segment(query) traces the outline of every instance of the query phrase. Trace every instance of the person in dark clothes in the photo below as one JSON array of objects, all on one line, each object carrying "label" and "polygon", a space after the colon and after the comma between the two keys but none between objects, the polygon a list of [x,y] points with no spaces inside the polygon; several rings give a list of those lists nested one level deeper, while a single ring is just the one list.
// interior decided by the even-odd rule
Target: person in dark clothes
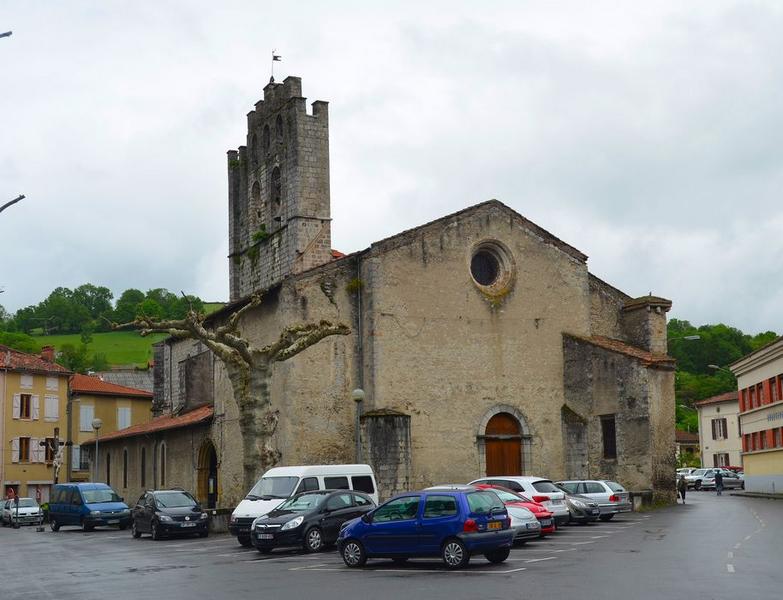
[{"label": "person in dark clothes", "polygon": [[687,482],[684,475],[681,475],[677,483],[677,490],[682,500],[682,503],[685,504],[685,499],[687,488]]},{"label": "person in dark clothes", "polygon": [[717,494],[718,496],[722,495],[723,487],[723,476],[721,471],[716,471],[715,476],[715,483]]}]

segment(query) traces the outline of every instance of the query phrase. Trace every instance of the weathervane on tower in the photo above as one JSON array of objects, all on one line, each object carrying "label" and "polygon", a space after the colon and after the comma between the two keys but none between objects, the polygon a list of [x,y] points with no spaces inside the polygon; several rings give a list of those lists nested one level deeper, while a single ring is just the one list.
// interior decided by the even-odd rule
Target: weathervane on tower
[{"label": "weathervane on tower", "polygon": [[274,83],[274,62],[279,61],[283,60],[282,59],[281,55],[276,54],[276,49],[273,49],[272,52],[271,74],[270,79],[270,83]]}]

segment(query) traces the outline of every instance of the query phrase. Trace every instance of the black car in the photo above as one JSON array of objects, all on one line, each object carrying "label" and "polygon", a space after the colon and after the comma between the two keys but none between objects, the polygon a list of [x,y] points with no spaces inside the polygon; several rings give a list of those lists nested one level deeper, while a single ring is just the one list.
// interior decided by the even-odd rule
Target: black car
[{"label": "black car", "polygon": [[375,504],[371,498],[365,494],[350,490],[325,490],[300,493],[292,497],[266,515],[258,518],[254,521],[251,534],[253,543],[260,552],[269,554],[274,548],[285,547],[302,547],[308,552],[318,552],[326,546],[336,542],[342,525],[346,522],[359,517],[375,508]]},{"label": "black car", "polygon": [[174,534],[196,534],[203,538],[208,536],[208,514],[203,512],[197,501],[187,492],[180,490],[157,490],[147,492],[141,496],[132,510],[132,534],[134,538],[139,538],[144,533],[150,533],[153,539],[157,540],[164,536]]}]

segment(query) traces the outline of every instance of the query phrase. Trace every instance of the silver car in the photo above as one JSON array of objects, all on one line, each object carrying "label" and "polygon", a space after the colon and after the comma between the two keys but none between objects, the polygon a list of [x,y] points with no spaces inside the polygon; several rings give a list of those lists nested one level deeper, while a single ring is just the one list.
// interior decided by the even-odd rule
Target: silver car
[{"label": "silver car", "polygon": [[719,470],[723,476],[723,487],[726,489],[737,489],[744,488],[744,478],[739,477],[735,472],[729,470],[719,469],[708,469],[706,473],[701,477],[700,484],[701,489],[716,489],[715,476]]},{"label": "silver car", "polygon": [[601,521],[610,521],[615,514],[633,511],[629,493],[619,483],[608,480],[573,480],[571,481],[562,481],[557,484],[572,493],[588,497],[599,505]]},{"label": "silver car", "polygon": [[2,506],[2,526],[17,524],[21,525],[26,524],[40,525],[43,521],[43,512],[37,502],[31,498],[19,498],[18,508],[14,500],[5,500]]},{"label": "silver car", "polygon": [[536,539],[540,537],[541,531],[541,525],[534,513],[526,508],[518,506],[505,506],[511,520],[511,528],[514,532],[514,543],[523,543],[530,539]]}]

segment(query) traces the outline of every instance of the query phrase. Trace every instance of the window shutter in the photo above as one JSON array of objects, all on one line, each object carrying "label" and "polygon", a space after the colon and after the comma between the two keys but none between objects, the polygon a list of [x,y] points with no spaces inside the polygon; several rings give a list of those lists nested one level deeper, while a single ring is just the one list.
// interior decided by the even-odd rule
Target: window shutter
[{"label": "window shutter", "polygon": [[123,429],[129,427],[131,424],[131,409],[127,407],[117,407],[117,429]]},{"label": "window shutter", "polygon": [[12,463],[19,463],[19,438],[13,438],[11,445],[12,446],[11,453],[11,459]]},{"label": "window shutter", "polygon": [[37,463],[41,462],[40,457],[40,450],[42,449],[39,445],[39,439],[37,438],[31,437],[29,441],[29,462],[33,463]]},{"label": "window shutter", "polygon": [[21,394],[14,394],[13,399],[13,410],[12,415],[13,419],[20,419],[21,399]]},{"label": "window shutter", "polygon": [[94,417],[94,406],[80,406],[80,431],[84,431],[87,432],[92,431],[92,421]]},{"label": "window shutter", "polygon": [[59,420],[59,398],[56,396],[45,396],[44,417],[46,421],[55,421]]},{"label": "window shutter", "polygon": [[39,395],[31,395],[31,420],[40,420],[40,410]]},{"label": "window shutter", "polygon": [[81,465],[80,458],[80,454],[81,450],[80,446],[74,445],[71,448],[71,465],[73,470],[79,470]]},{"label": "window shutter", "polygon": [[713,419],[711,422],[712,434],[712,439],[715,440],[717,439],[716,432],[716,420]]}]

